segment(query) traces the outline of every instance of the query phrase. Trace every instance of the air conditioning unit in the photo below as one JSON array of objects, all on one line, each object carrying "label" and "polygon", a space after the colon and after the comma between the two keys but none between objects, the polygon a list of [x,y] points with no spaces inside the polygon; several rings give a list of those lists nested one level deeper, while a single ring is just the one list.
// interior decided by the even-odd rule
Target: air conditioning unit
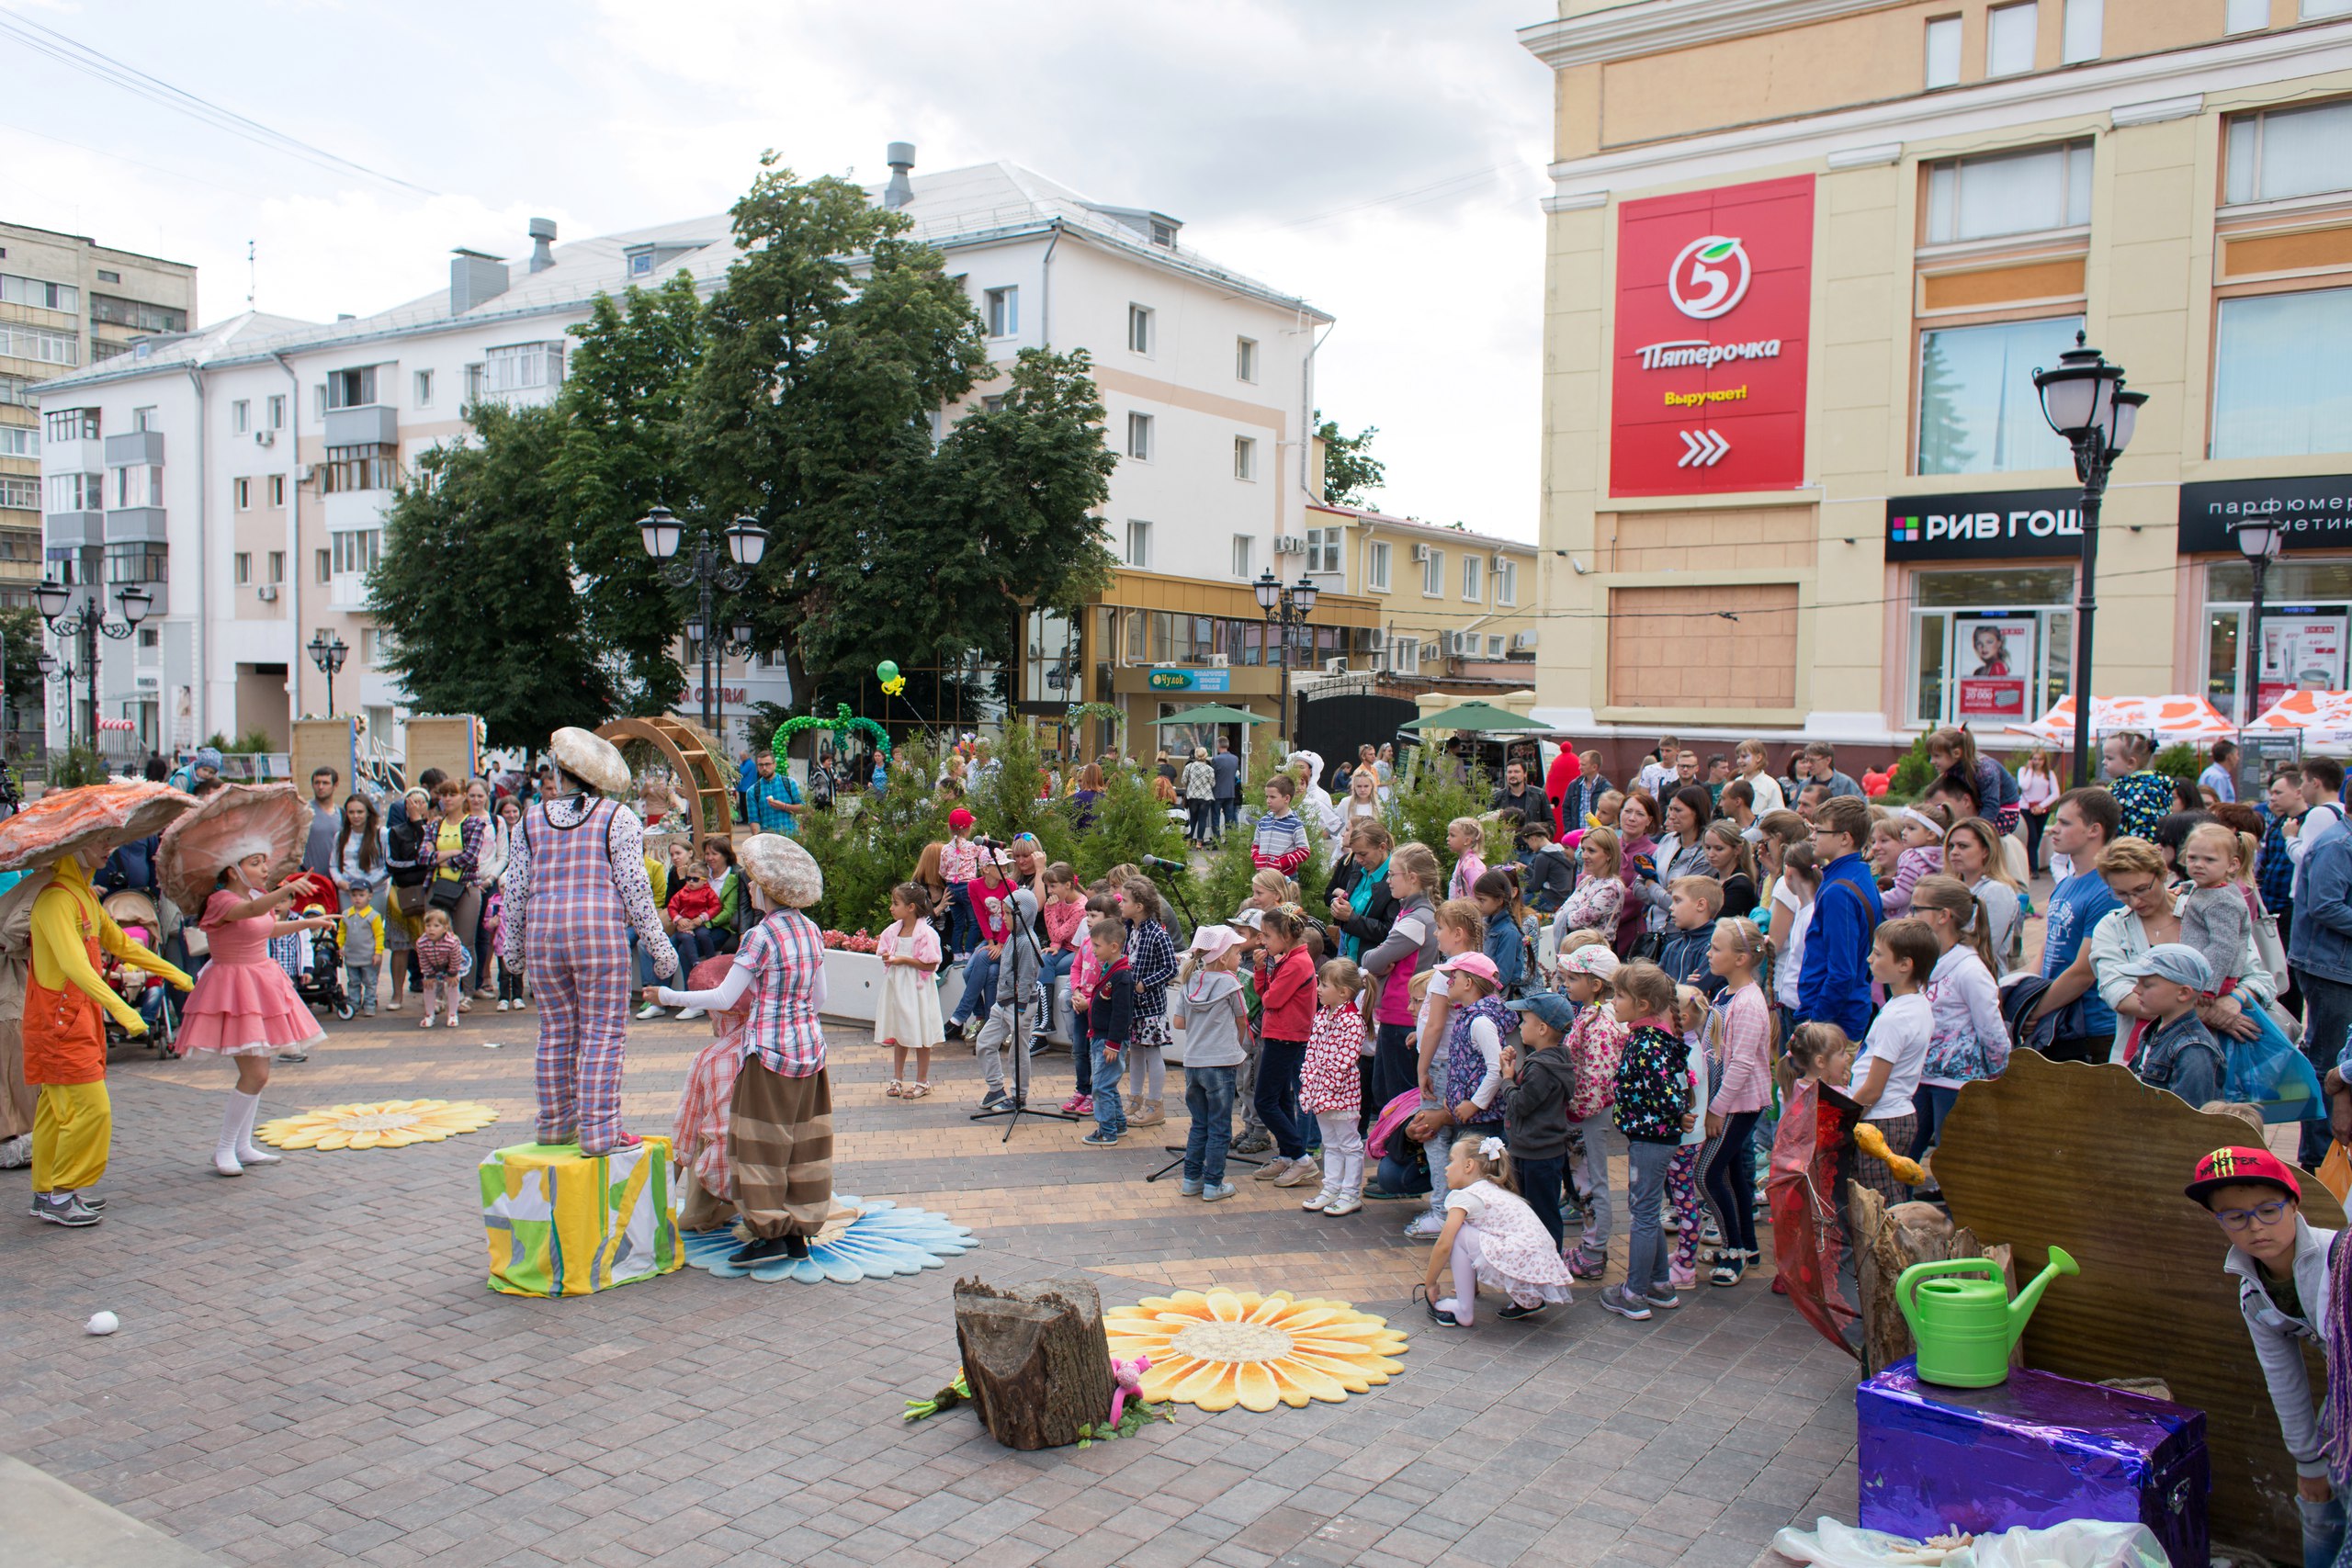
[{"label": "air conditioning unit", "polygon": [[297,471],[297,484],[308,484],[311,482],[315,472],[315,465],[300,465]]},{"label": "air conditioning unit", "polygon": [[1273,541],[1273,551],[1277,556],[1304,555],[1306,548],[1306,541],[1302,537],[1292,536],[1279,536]]},{"label": "air conditioning unit", "polygon": [[1423,661],[1434,661],[1444,656],[1445,649],[1442,644],[1432,642],[1420,645],[1419,660]]},{"label": "air conditioning unit", "polygon": [[256,446],[265,448],[273,446],[277,438],[277,431],[269,429],[263,429],[254,432],[254,439]]},{"label": "air conditioning unit", "polygon": [[1413,546],[1411,558],[1416,564],[1428,562],[1430,558],[1431,548],[1428,544],[1418,543]]},{"label": "air conditioning unit", "polygon": [[1504,570],[1509,563],[1509,558],[1505,554],[1498,552],[1492,557],[1492,569],[1498,572]]},{"label": "air conditioning unit", "polygon": [[1385,651],[1387,645],[1387,631],[1384,628],[1373,628],[1370,633],[1369,650],[1375,653]]},{"label": "air conditioning unit", "polygon": [[1206,667],[1214,669],[1223,669],[1229,668],[1229,656],[1225,654],[1211,654],[1205,660]]},{"label": "air conditioning unit", "polygon": [[1538,631],[1532,628],[1515,634],[1511,640],[1511,647],[1514,651],[1526,651],[1534,649],[1538,645]]},{"label": "air conditioning unit", "polygon": [[257,598],[264,603],[274,603],[278,599],[279,588],[274,584],[264,584],[256,589]]},{"label": "air conditioning unit", "polygon": [[1457,657],[1476,657],[1481,653],[1482,643],[1479,635],[1474,632],[1456,631],[1446,634],[1447,654]]},{"label": "air conditioning unit", "polygon": [[1324,660],[1324,673],[1328,676],[1346,675],[1349,671],[1349,660],[1343,657],[1335,657]]}]

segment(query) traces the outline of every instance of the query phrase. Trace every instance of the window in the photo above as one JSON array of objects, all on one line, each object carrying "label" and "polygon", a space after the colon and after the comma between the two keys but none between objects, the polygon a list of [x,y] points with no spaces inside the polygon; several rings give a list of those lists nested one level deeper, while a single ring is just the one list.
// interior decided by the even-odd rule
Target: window
[{"label": "window", "polygon": [[236,511],[246,511],[251,509],[251,480],[247,478],[238,478],[232,480],[233,505]]},{"label": "window", "polygon": [[434,399],[434,373],[429,368],[413,372],[413,406],[418,409],[427,409],[432,407]]},{"label": "window", "polygon": [[1494,603],[1499,606],[1515,606],[1517,603],[1516,582],[1517,562],[1506,558],[1498,558],[1495,566]]},{"label": "window", "polygon": [[314,386],[314,420],[322,421],[328,407],[328,388],[322,383]]},{"label": "window", "polygon": [[2062,63],[2072,64],[2097,60],[2102,53],[2104,0],[2065,0],[2062,44]]},{"label": "window", "polygon": [[1150,355],[1153,344],[1153,310],[1131,303],[1128,311],[1127,344],[1130,351],[1141,355]]},{"label": "window", "polygon": [[2090,221],[2091,145],[2086,141],[1928,165],[1927,241],[1932,244],[2085,225]]},{"label": "window", "polygon": [[281,474],[269,475],[268,487],[268,502],[273,508],[283,508],[286,502],[286,477]]},{"label": "window", "polygon": [[115,478],[113,506],[117,508],[155,507],[163,504],[162,468],[157,465],[139,464],[121,467],[111,470]]},{"label": "window", "polygon": [[650,249],[630,253],[628,257],[628,272],[630,276],[647,276],[651,275],[654,265],[654,253]]},{"label": "window", "polygon": [[79,290],[72,286],[0,273],[0,301],[65,312],[78,312]]},{"label": "window", "polygon": [[1909,590],[1912,680],[1908,688],[1906,722],[1931,727],[1964,721],[1993,730],[2020,714],[2041,714],[2069,690],[2075,569],[2064,566],[1980,570],[1922,570],[1912,575]]},{"label": "window", "polygon": [[96,276],[98,281],[118,284],[121,283],[121,276],[119,271],[105,269],[97,269]]},{"label": "window", "polygon": [[2352,451],[2352,368],[2347,368],[2341,347],[2352,331],[2352,288],[2325,289],[2222,299],[2216,338],[2211,455],[2214,458],[2312,455]]},{"label": "window", "polygon": [[37,512],[41,507],[41,481],[31,476],[0,475],[0,507]]},{"label": "window", "polygon": [[147,432],[160,429],[157,420],[158,410],[154,405],[133,409],[132,413],[132,428],[134,432]]},{"label": "window", "polygon": [[1150,460],[1154,421],[1151,415],[1131,412],[1127,417],[1127,434],[1126,456],[1131,458],[1147,461]]},{"label": "window", "polygon": [[1443,592],[1444,552],[1425,547],[1423,596],[1433,598],[1442,597]]},{"label": "window", "polygon": [[988,335],[992,338],[1014,337],[1018,332],[1018,287],[1006,287],[986,290],[984,296]]},{"label": "window", "polygon": [[287,420],[287,400],[285,395],[271,395],[267,400],[268,428],[274,431],[285,429]]},{"label": "window", "polygon": [[0,404],[36,408],[38,400],[33,390],[34,383],[26,378],[0,373]]},{"label": "window", "polygon": [[250,400],[237,400],[232,402],[232,434],[243,436],[250,432]]},{"label": "window", "polygon": [[1236,348],[1236,378],[1243,382],[1253,383],[1257,381],[1258,344],[1256,340],[1246,337],[1238,337]]},{"label": "window", "polygon": [[563,344],[559,342],[544,342],[493,348],[487,352],[485,363],[485,391],[493,396],[560,386],[563,376]]},{"label": "window", "polygon": [[2030,372],[2037,366],[2053,366],[2072,343],[2082,318],[2066,317],[1922,332],[1919,376],[1917,472],[1923,475],[2000,472],[2069,467],[2072,454],[2044,420]]},{"label": "window", "polygon": [[282,550],[268,551],[268,581],[273,584],[281,584],[285,581],[286,552]]},{"label": "window", "polygon": [[2352,171],[2348,171],[2341,152],[2352,136],[2352,98],[2306,107],[2262,112],[2234,118],[2229,122],[2225,201],[2232,204],[2278,199],[2352,187]]},{"label": "window", "polygon": [[1485,561],[1482,556],[1474,553],[1465,555],[1463,560],[1462,596],[1466,602],[1484,603],[1484,572]]},{"label": "window", "polygon": [[[358,661],[363,667],[380,667],[383,661],[384,645],[383,634],[377,628],[364,627],[359,631]],[[386,731],[377,730],[379,737]]]},{"label": "window", "polygon": [[1255,441],[1250,438],[1236,436],[1233,445],[1234,477],[1238,479],[1255,480]]},{"label": "window", "polygon": [[1962,51],[1962,18],[1954,17],[1928,20],[1925,29],[1925,87],[1931,90],[1959,84]]},{"label": "window", "polygon": [[104,579],[111,586],[166,581],[168,578],[166,547],[158,541],[133,541],[109,544],[104,547]]},{"label": "window", "polygon": [[332,575],[332,551],[326,547],[314,550],[314,581],[320,584],[329,584]]},{"label": "window", "polygon": [[96,409],[70,409],[51,412],[44,416],[48,438],[52,444],[75,441],[98,439],[101,430],[100,412]]},{"label": "window", "polygon": [[331,535],[332,561],[331,570],[334,575],[372,572],[380,560],[381,529],[336,531]]},{"label": "window", "polygon": [[1231,543],[1231,574],[1238,579],[1248,581],[1253,578],[1253,556],[1254,539],[1249,535],[1234,535]]},{"label": "window", "polygon": [[[2289,691],[2299,688],[2342,689],[2346,680],[2344,628],[2352,611],[2352,572],[2343,561],[2297,559],[2292,556],[2274,562],[2267,573],[2259,694],[2247,717],[2267,710]],[[2234,712],[2247,661],[2244,624],[2250,598],[2251,572],[2243,560],[2228,559],[2205,567],[2208,632],[2207,696],[2225,716]]]},{"label": "window", "polygon": [[1130,520],[1126,526],[1125,563],[1131,567],[1148,570],[1150,562],[1150,523],[1144,521]]},{"label": "window", "polygon": [[239,586],[250,585],[252,579],[252,557],[250,552],[237,552],[233,558],[233,576],[235,584]]},{"label": "window", "polygon": [[2352,0],[2301,0],[2300,19],[2306,21],[2327,17],[2352,15]]},{"label": "window", "polygon": [[95,322],[122,326],[147,333],[183,333],[187,327],[187,313],[182,310],[105,295],[93,294],[91,298],[91,319]]},{"label": "window", "polygon": [[2033,70],[2038,24],[2038,5],[2035,0],[2027,0],[2023,3],[1995,7],[1987,13],[1986,76],[1992,78],[2025,73]]},{"label": "window", "polygon": [[1506,656],[1506,638],[1500,634],[1488,634],[1485,639],[1485,648],[1486,657],[1489,660],[1500,660]]},{"label": "window", "polygon": [[484,394],[486,386],[485,367],[480,362],[469,364],[465,367],[465,403],[469,404],[479,401]]},{"label": "window", "polygon": [[1385,542],[1374,541],[1365,547],[1365,581],[1367,588],[1386,592],[1390,587],[1390,570],[1391,546]]},{"label": "window", "polygon": [[104,475],[97,473],[66,473],[46,476],[47,511],[55,513],[104,510]]},{"label": "window", "polygon": [[1386,667],[1391,672],[1407,675],[1417,674],[1419,671],[1420,646],[1417,633],[1390,630],[1385,648]]},{"label": "window", "polygon": [[40,455],[40,437],[39,430],[31,426],[0,425],[0,457],[36,457]]},{"label": "window", "polygon": [[0,354],[46,364],[71,367],[79,364],[77,334],[49,330],[18,323],[0,322]]},{"label": "window", "polygon": [[993,414],[1001,412],[1007,401],[1007,394],[985,395],[981,400],[983,412]]},{"label": "window", "polygon": [[330,374],[325,388],[325,409],[342,409],[372,405],[376,403],[376,367],[371,366],[335,371]]},{"label": "window", "polygon": [[2271,0],[2226,0],[2225,31],[2232,34],[2267,28],[2269,23]]},{"label": "window", "polygon": [[1336,573],[1341,570],[1340,552],[1345,530],[1340,527],[1308,528],[1306,532],[1306,562],[1304,570],[1308,572]]},{"label": "window", "polygon": [[327,461],[321,470],[321,494],[391,489],[395,479],[396,448],[387,444],[327,447]]}]

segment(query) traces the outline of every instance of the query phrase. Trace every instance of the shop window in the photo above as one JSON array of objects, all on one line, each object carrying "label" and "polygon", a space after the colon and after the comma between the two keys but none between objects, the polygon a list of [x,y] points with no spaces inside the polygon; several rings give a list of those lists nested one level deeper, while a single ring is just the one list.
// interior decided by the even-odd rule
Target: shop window
[{"label": "shop window", "polygon": [[2078,315],[1926,331],[1920,334],[1916,471],[1923,476],[2069,468],[2072,455],[2043,417],[2030,375],[2035,367],[2055,365],[2083,323]]},{"label": "shop window", "polygon": [[2352,450],[2352,367],[2348,367],[2341,346],[2352,338],[2352,288],[2226,299],[2219,303],[2211,457],[2218,458],[2317,455]]},{"label": "shop window", "polygon": [[2064,145],[1948,161],[1928,165],[1927,243],[1938,244],[2086,225],[2090,220],[2091,144],[2086,141]]},{"label": "shop window", "polygon": [[[2280,561],[2270,566],[2266,581],[2260,692],[2252,711],[2238,715],[2237,723],[2248,722],[2292,689],[2339,690],[2346,688],[2346,624],[2352,621],[2352,561]],[[2216,562],[2206,569],[2207,697],[2225,715],[2236,714],[2245,661],[2245,632],[2251,593],[2251,570],[2241,560]]]},{"label": "shop window", "polygon": [[1906,722],[1929,727],[1963,722],[1985,732],[2038,716],[2066,692],[2071,662],[2073,571],[2071,567],[1917,572],[1912,579],[1909,626],[1913,676]]},{"label": "shop window", "polygon": [[2352,134],[2352,100],[2339,100],[2320,105],[2251,113],[2233,118],[2228,124],[2224,200],[2230,204],[2258,202],[2352,188],[2352,170],[2341,154]]}]

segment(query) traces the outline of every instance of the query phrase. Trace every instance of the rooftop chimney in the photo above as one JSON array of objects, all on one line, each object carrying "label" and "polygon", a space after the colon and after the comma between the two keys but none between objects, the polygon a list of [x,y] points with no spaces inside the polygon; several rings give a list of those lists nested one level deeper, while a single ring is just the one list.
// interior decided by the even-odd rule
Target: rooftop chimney
[{"label": "rooftop chimney", "polygon": [[459,247],[454,250],[450,274],[450,307],[452,315],[462,315],[475,306],[505,292],[508,286],[508,269],[503,262],[486,254]]},{"label": "rooftop chimney", "polygon": [[895,141],[887,146],[886,162],[893,172],[883,194],[882,203],[886,209],[899,209],[911,203],[912,194],[909,174],[915,162],[915,149],[912,143]]},{"label": "rooftop chimney", "polygon": [[545,218],[532,218],[528,223],[528,233],[535,244],[528,266],[529,273],[536,274],[554,265],[550,247],[557,236],[557,226],[554,220]]}]

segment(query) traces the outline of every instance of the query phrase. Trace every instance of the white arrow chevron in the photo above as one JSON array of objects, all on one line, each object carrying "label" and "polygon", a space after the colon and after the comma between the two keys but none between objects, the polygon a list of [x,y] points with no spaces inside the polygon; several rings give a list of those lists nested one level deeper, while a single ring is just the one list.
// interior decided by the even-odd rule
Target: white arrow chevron
[{"label": "white arrow chevron", "polygon": [[1678,462],[1677,467],[1710,467],[1718,462],[1731,448],[1730,443],[1712,429],[1679,432],[1686,446],[1686,455]]}]

